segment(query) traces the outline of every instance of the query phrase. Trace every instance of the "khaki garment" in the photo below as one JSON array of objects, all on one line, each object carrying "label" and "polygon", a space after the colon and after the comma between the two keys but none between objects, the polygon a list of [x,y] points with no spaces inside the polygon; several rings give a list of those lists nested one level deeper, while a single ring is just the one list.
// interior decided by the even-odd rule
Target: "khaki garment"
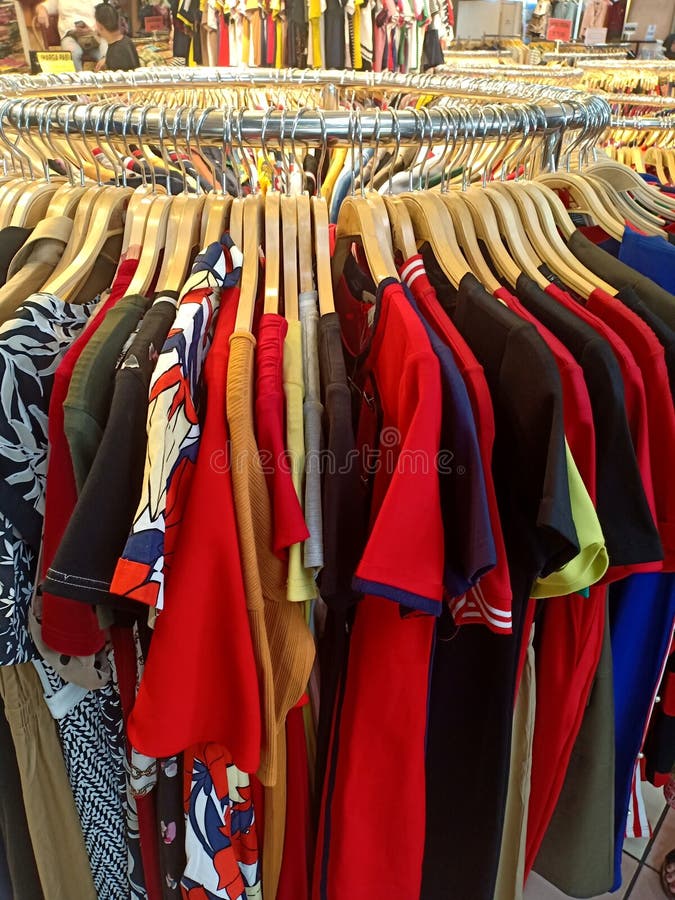
[{"label": "khaki garment", "polygon": [[[283,378],[286,403],[286,443],[290,460],[292,481],[300,503],[304,507],[305,440],[304,433],[304,389],[302,335],[302,327],[300,321],[289,321],[283,351]],[[302,542],[289,547],[289,558],[287,598],[292,601],[304,602],[314,599],[317,593],[313,571],[304,567]]]},{"label": "khaki garment", "polygon": [[613,669],[609,617],[607,612],[601,657],[581,728],[576,740],[559,800],[534,864],[535,871],[571,897],[595,897],[610,891],[614,878],[614,790],[615,762]]},{"label": "khaki garment", "polygon": [[263,875],[266,897],[275,898],[283,851],[286,803],[285,726],[287,713],[299,701],[306,689],[314,660],[314,642],[304,617],[304,606],[286,601],[286,566],[272,552],[272,517],[269,497],[255,439],[253,413],[254,336],[247,332],[236,332],[230,337],[231,347],[227,378],[227,412],[232,450],[232,478],[242,566],[254,651],[259,674],[263,720],[263,743],[258,777],[266,787],[265,796]]},{"label": "khaki garment", "polygon": [[13,258],[8,269],[7,281],[0,289],[0,324],[10,319],[27,298],[42,289],[53,272],[63,253],[72,232],[73,220],[67,217],[52,217],[40,221],[26,242]]},{"label": "khaki garment", "polygon": [[527,653],[514,713],[508,791],[501,851],[494,900],[522,900],[524,881],[526,844],[531,779],[532,749],[534,733],[536,705],[536,682],[533,626],[531,632]]},{"label": "khaki garment", "polygon": [[21,780],[28,825],[45,900],[97,900],[79,819],[67,775],[55,722],[45,702],[40,680],[32,662],[17,665],[0,667],[0,689],[5,707],[5,714],[12,733]]}]

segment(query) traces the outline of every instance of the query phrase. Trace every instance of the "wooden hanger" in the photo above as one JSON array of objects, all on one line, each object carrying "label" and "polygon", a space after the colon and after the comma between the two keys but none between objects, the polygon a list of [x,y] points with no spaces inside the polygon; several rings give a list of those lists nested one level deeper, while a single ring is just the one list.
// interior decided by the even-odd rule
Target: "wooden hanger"
[{"label": "wooden hanger", "polygon": [[133,190],[122,188],[114,188],[109,191],[101,191],[92,210],[90,228],[83,245],[75,257],[65,270],[56,276],[52,276],[43,290],[56,295],[64,301],[68,301],[72,299],[93,270],[98,258],[108,241],[117,236],[121,237],[124,231],[124,214]]},{"label": "wooden hanger", "polygon": [[476,231],[471,214],[458,191],[441,191],[440,196],[450,214],[458,241],[473,273],[490,293],[494,293],[501,285],[492,272],[479,247]]},{"label": "wooden hanger", "polygon": [[130,248],[140,251],[143,245],[148,219],[157,195],[152,189],[150,185],[144,185],[134,190],[128,206],[125,222],[125,227],[122,244],[122,259],[128,254]]},{"label": "wooden hanger", "polygon": [[77,185],[72,185],[68,183],[59,188],[53,196],[46,212],[46,218],[59,217],[63,217],[74,218],[80,201],[89,189],[87,186]]},{"label": "wooden hanger", "polygon": [[645,163],[648,165],[653,165],[656,169],[656,174],[661,184],[668,184],[669,180],[665,170],[665,156],[661,150],[661,148],[651,147],[645,152]]},{"label": "wooden hanger", "polygon": [[63,273],[80,251],[88,235],[94,207],[98,199],[103,191],[112,192],[117,188],[96,186],[87,188],[85,192],[80,199],[75,213],[71,235],[60,259],[52,273],[52,279]]},{"label": "wooden hanger", "polygon": [[458,244],[450,215],[439,195],[429,191],[417,191],[400,195],[411,218],[417,243],[428,243],[438,263],[449,282],[457,289],[462,278],[471,270]]},{"label": "wooden hanger", "polygon": [[284,297],[284,313],[287,321],[297,321],[299,317],[298,274],[298,232],[296,198],[292,196],[282,196],[281,201],[282,228],[283,234],[282,247],[283,261]]},{"label": "wooden hanger", "polygon": [[616,289],[602,280],[594,273],[583,265],[571,251],[559,231],[552,207],[549,203],[549,199],[553,199],[562,207],[561,211],[569,222],[571,221],[557,195],[539,183],[522,181],[515,184],[513,189],[516,202],[520,204],[524,211],[524,220],[529,221],[529,215],[536,215],[548,244],[555,250],[555,256],[570,269],[576,272],[578,277],[612,295],[616,294]]},{"label": "wooden hanger", "polygon": [[343,273],[345,263],[354,241],[359,241],[363,248],[371,275],[376,285],[388,278],[398,279],[398,274],[387,237],[378,226],[372,207],[365,198],[358,196],[348,196],[342,203],[339,211],[336,232],[336,243],[331,266],[334,287]]},{"label": "wooden hanger", "polygon": [[315,196],[310,199],[313,223],[314,245],[314,255],[316,266],[317,289],[319,298],[319,310],[321,316],[331,313],[335,313],[330,251],[329,224],[328,207],[325,198]]},{"label": "wooden hanger", "polygon": [[204,202],[201,232],[202,234],[201,245],[204,249],[213,243],[220,242],[223,235],[227,229],[232,203],[232,196],[221,192],[213,192],[206,195]]},{"label": "wooden hanger", "polygon": [[180,291],[189,273],[195,253],[200,251],[201,218],[204,201],[204,195],[180,194],[172,198],[167,225],[166,246],[170,251],[165,254],[157,281],[156,292]]},{"label": "wooden hanger", "polygon": [[617,217],[609,215],[602,205],[592,187],[585,179],[575,173],[557,172],[540,174],[536,180],[555,190],[566,190],[577,205],[576,211],[589,216],[596,224],[601,226],[609,235],[617,240],[622,241],[625,225]]},{"label": "wooden hanger", "polygon": [[63,179],[49,181],[33,182],[27,185],[25,190],[20,193],[13,209],[10,221],[10,226],[27,227],[33,227],[44,218],[52,198],[60,186],[64,184]]},{"label": "wooden hanger", "polygon": [[538,284],[543,289],[549,284],[548,279],[539,271],[543,261],[537,255],[532,246],[526,233],[514,202],[512,198],[499,192],[493,191],[489,187],[483,188],[473,188],[468,192],[473,196],[480,192],[481,196],[487,197],[494,209],[501,234],[512,256],[523,272]]},{"label": "wooden hanger", "polygon": [[264,235],[265,241],[264,250],[265,254],[264,279],[264,313],[279,313],[281,306],[280,292],[281,288],[281,254],[280,237],[281,215],[281,196],[279,192],[268,190],[264,198]]},{"label": "wooden hanger", "polygon": [[394,252],[400,255],[405,263],[418,253],[415,234],[411,218],[407,208],[401,199],[385,193],[383,199],[389,222],[389,227],[392,238]]},{"label": "wooden hanger", "polygon": [[298,239],[298,261],[299,287],[300,293],[306,293],[314,291],[312,240],[312,225],[310,196],[306,193],[302,193],[296,196],[296,204]]},{"label": "wooden hanger", "polygon": [[234,197],[230,210],[230,221],[229,223],[230,235],[235,245],[240,249],[242,248],[244,239],[243,234],[243,217],[245,198],[241,197]]},{"label": "wooden hanger", "polygon": [[641,207],[628,196],[623,196],[611,186],[596,176],[585,172],[586,179],[590,182],[604,206],[611,214],[612,210],[637,229],[653,236],[664,236],[663,227],[666,221]]},{"label": "wooden hanger", "polygon": [[502,241],[499,225],[493,208],[488,197],[479,190],[473,191],[462,191],[457,194],[466,205],[472,217],[477,237],[483,242],[497,271],[508,284],[514,288],[521,273],[521,269],[516,263]]},{"label": "wooden hanger", "polygon": [[137,267],[127,290],[128,294],[146,295],[151,286],[159,264],[159,258],[162,250],[169,252],[166,241],[167,237],[168,224],[173,198],[167,195],[157,194],[154,198],[145,221],[145,232],[143,236],[140,255]]},{"label": "wooden hanger", "polygon": [[569,250],[558,235],[558,242],[551,242],[544,231],[534,204],[530,197],[516,188],[512,183],[500,182],[490,183],[490,190],[498,192],[509,199],[514,205],[523,224],[527,223],[527,233],[535,251],[554,273],[568,286],[581,296],[588,298],[595,287],[593,283],[579,274],[576,268],[569,266],[565,259],[561,258],[557,252],[558,243],[562,244],[569,255]]},{"label": "wooden hanger", "polygon": [[263,233],[263,197],[259,194],[253,194],[243,199],[243,259],[240,294],[235,323],[235,332],[252,333],[256,306],[260,263],[260,251]]},{"label": "wooden hanger", "polygon": [[15,180],[7,184],[0,198],[0,229],[7,227],[10,225],[13,212],[19,197],[26,188],[26,182],[20,177]]}]

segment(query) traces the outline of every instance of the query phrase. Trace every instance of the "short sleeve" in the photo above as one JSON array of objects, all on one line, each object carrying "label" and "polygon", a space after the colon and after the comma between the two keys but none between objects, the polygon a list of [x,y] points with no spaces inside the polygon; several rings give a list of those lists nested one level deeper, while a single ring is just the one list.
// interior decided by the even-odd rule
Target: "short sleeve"
[{"label": "short sleeve", "polygon": [[353,583],[356,590],[387,598],[417,611],[440,616],[443,591],[444,532],[441,513],[439,480],[436,465],[440,443],[441,411],[440,377],[438,363],[430,354],[415,354],[409,358],[401,374],[398,397],[401,414],[397,428],[382,429],[380,464],[391,467],[391,474]]}]

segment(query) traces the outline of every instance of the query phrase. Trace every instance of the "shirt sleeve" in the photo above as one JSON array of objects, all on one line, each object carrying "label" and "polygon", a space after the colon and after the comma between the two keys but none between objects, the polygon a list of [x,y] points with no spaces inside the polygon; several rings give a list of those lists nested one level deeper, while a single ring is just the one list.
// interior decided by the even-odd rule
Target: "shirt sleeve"
[{"label": "shirt sleeve", "polygon": [[559,570],[536,580],[531,596],[538,598],[563,596],[570,593],[582,591],[602,578],[607,570],[609,562],[603,534],[595,509],[566,442],[565,449],[567,460],[568,481],[573,518],[579,542],[579,553]]},{"label": "shirt sleeve", "polygon": [[507,460],[516,462],[517,471],[503,473],[503,481],[513,483],[519,509],[515,514],[528,517],[520,524],[524,541],[530,543],[533,568],[541,578],[560,569],[579,553],[579,544],[572,513],[564,432],[562,390],[558,370],[547,348],[531,326],[524,325],[510,333],[500,372],[500,382],[508,393],[507,399],[514,428],[514,438],[520,446],[510,453],[502,454]]},{"label": "shirt sleeve", "polygon": [[[415,354],[409,358],[401,376],[399,402],[402,413],[398,423],[397,456],[392,458],[390,478],[354,579],[354,589],[384,597],[418,611],[440,616],[442,595],[444,533],[441,513],[439,481],[436,464],[440,442],[441,410],[440,376],[437,360],[430,355]],[[385,444],[387,432],[383,429],[379,476],[383,477],[388,464]]]}]

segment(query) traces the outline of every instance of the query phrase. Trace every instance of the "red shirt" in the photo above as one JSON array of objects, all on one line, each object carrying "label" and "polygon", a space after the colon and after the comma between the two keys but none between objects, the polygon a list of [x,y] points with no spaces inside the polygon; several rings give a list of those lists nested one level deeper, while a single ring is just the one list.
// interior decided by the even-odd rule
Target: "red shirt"
[{"label": "red shirt", "polygon": [[[65,433],[63,407],[75,366],[87,344],[102,322],[106,313],[125,295],[138,265],[138,259],[128,259],[120,264],[108,298],[93,320],[64,356],[55,374],[49,409],[49,454],[46,489],[41,575],[43,579],[51,565],[77,501],[78,495],[69,447]],[[43,593],[42,638],[48,646],[62,654],[83,656],[95,654],[105,644],[105,636],[99,625],[95,609],[85,604],[48,593]]]},{"label": "red shirt", "polygon": [[[463,598],[455,598],[449,603],[456,624],[484,624],[498,633],[510,630],[512,596],[507,559],[492,473],[492,454],[495,435],[495,426],[492,402],[483,370],[466,342],[443,309],[428,278],[420,255],[418,266],[411,270],[408,262],[404,270],[408,273],[406,281],[420,309],[435,332],[451,350],[466,386],[473,411],[483,467],[490,519],[497,556],[497,566],[482,577],[478,585],[470,590]],[[495,621],[507,621],[508,629],[496,627]]]},{"label": "red shirt", "polygon": [[646,396],[651,470],[654,482],[658,529],[664,549],[664,570],[673,571],[675,566],[675,480],[672,476],[672,469],[675,458],[675,411],[671,398],[664,349],[654,333],[644,321],[615,298],[597,288],[589,298],[587,307],[605,321],[626,342],[640,367],[646,390]]},{"label": "red shirt", "polygon": [[[334,736],[338,752],[335,776],[323,807],[313,896],[319,897],[319,881],[326,881],[326,896],[363,900],[386,896],[412,898],[420,895],[425,828],[425,743],[429,673],[435,617],[422,615],[403,616],[397,602],[420,611],[441,612],[444,540],[438,476],[434,462],[439,449],[442,405],[440,367],[423,326],[398,283],[389,279],[380,286],[375,307],[338,295],[335,304],[341,318],[350,315],[360,341],[350,349],[355,357],[368,354],[355,378],[363,393],[362,416],[369,417],[376,396],[381,414],[379,463],[374,475],[370,533],[355,581],[365,594],[358,606],[351,641],[339,736]],[[376,312],[375,333],[368,345],[368,312]],[[382,823],[397,823],[383,841]]]},{"label": "red shirt", "polygon": [[308,538],[309,534],[297,493],[292,481],[290,460],[285,451],[285,398],[283,384],[283,346],[288,327],[286,318],[273,312],[261,315],[258,329],[256,353],[256,394],[255,409],[256,437],[263,469],[267,482],[273,517],[273,551],[278,556],[283,559],[289,547]]},{"label": "red shirt", "polygon": [[[645,388],[642,375],[633,355],[624,340],[606,323],[573,299],[569,294],[553,284],[549,284],[546,289],[547,293],[588,324],[608,342],[620,366],[624,387],[624,395],[627,419],[646,498],[654,521],[657,521],[656,508],[652,478]],[[610,566],[602,582],[614,581],[631,573],[663,571],[663,560],[628,566]]]},{"label": "red shirt", "polygon": [[153,757],[170,756],[199,742],[213,742],[226,746],[238,768],[249,773],[257,771],[261,741],[260,699],[239,552],[239,544],[233,500],[226,412],[226,391],[230,339],[236,316],[238,288],[223,291],[214,338],[203,368],[207,400],[199,451],[181,517],[180,540],[176,542],[165,586],[167,600],[161,615],[156,620],[152,644],[128,728],[130,740],[139,751]]}]

